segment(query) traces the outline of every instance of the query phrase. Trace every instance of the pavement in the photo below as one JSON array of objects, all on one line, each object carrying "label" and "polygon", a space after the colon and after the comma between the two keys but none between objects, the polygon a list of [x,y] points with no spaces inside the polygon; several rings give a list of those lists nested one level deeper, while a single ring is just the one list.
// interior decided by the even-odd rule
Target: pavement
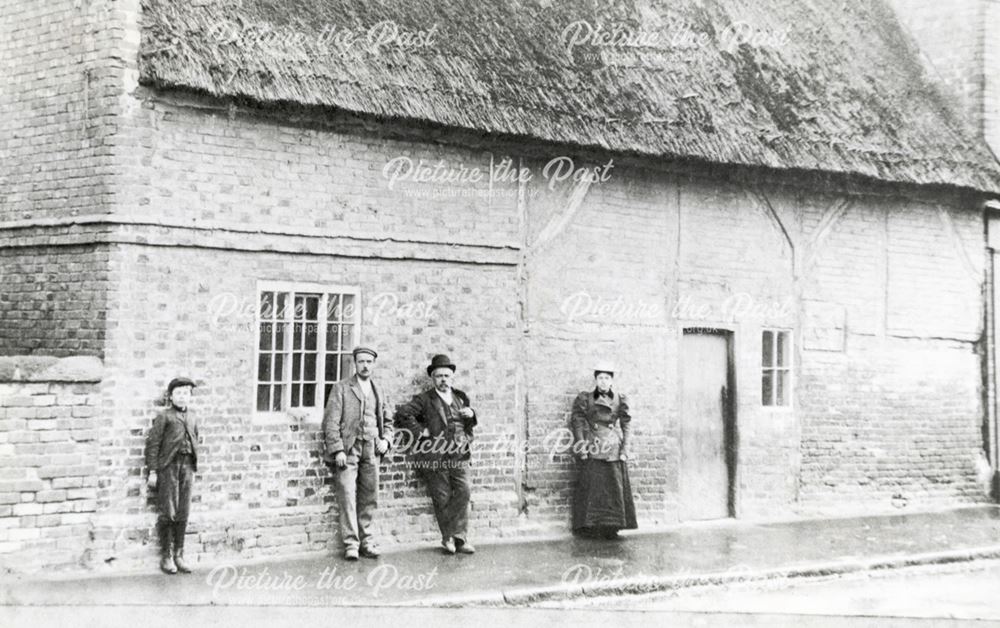
[{"label": "pavement", "polygon": [[339,606],[522,607],[548,601],[594,596],[648,593],[712,584],[748,583],[1000,558],[1000,506],[983,506],[935,512],[851,518],[759,523],[730,520],[627,534],[614,541],[567,537],[548,540],[477,544],[477,554],[446,556],[435,546],[386,552],[380,559],[346,562],[337,554],[216,565],[195,570],[193,574],[167,576],[151,565],[149,573],[49,578],[5,576],[0,582],[0,603],[8,608],[52,605],[69,606],[282,606],[286,607]]},{"label": "pavement", "polygon": [[946,618],[1000,623],[1000,604],[997,594],[1000,589],[1000,560],[983,560],[939,565],[927,565],[832,576],[692,588],[642,595],[623,596],[615,598],[576,598],[568,600],[541,602],[538,608],[638,610],[660,613],[697,613],[702,615],[722,613],[760,615],[780,611],[782,615],[813,616],[819,615],[848,617],[934,619]]}]

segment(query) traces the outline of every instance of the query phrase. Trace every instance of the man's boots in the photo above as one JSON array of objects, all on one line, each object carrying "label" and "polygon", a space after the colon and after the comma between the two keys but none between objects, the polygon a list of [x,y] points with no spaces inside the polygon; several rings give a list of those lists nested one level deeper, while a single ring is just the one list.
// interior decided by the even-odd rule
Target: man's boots
[{"label": "man's boots", "polygon": [[157,522],[157,530],[160,544],[161,556],[160,568],[164,573],[171,574],[177,574],[177,569],[173,557],[172,537],[173,529],[173,525],[171,522],[162,520]]},{"label": "man's boots", "polygon": [[187,566],[183,556],[184,552],[184,545],[186,530],[186,521],[181,521],[173,523],[174,539],[174,551],[173,555],[174,561],[177,571],[184,573],[191,573],[191,569]]}]

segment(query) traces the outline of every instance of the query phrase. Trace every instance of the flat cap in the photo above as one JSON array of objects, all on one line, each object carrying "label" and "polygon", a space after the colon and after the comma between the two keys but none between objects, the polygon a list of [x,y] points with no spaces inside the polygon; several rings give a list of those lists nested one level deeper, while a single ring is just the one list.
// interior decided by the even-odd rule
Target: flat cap
[{"label": "flat cap", "polygon": [[377,355],[376,351],[370,348],[362,346],[357,346],[359,347],[354,348],[352,352],[353,357],[357,357],[359,354],[366,353],[377,359],[378,355]]},{"label": "flat cap", "polygon": [[168,385],[167,390],[168,395],[172,393],[175,388],[188,386],[193,388],[197,386],[191,379],[184,377],[179,377],[171,380]]}]

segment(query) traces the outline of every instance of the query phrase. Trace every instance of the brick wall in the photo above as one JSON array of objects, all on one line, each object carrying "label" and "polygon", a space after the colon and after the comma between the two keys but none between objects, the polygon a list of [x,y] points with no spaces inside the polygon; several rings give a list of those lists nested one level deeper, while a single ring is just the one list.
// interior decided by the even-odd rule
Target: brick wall
[{"label": "brick wall", "polygon": [[113,164],[117,150],[114,139],[120,94],[124,84],[122,59],[136,52],[138,39],[125,37],[122,24],[135,20],[138,1],[4,0],[0,4],[0,109],[5,113],[0,120],[0,153],[5,167],[0,170],[0,221],[66,217],[107,212],[113,196]]},{"label": "brick wall", "polygon": [[[673,276],[669,241],[676,234],[672,212],[676,190],[654,174],[635,169],[611,168],[608,181],[593,183],[577,206],[573,188],[550,190],[542,174],[548,160],[532,160],[526,165],[535,174],[528,188],[525,253],[526,347],[523,356],[527,402],[526,430],[529,442],[524,485],[527,512],[531,517],[568,523],[574,468],[570,452],[554,455],[551,446],[560,430],[568,429],[571,403],[578,392],[593,388],[592,368],[596,361],[611,360],[619,364],[614,387],[628,396],[633,417],[633,460],[630,477],[642,526],[670,521],[666,503],[676,490],[676,412],[669,391],[677,370],[670,359],[673,342],[665,319]],[[598,165],[574,155],[577,167]]]},{"label": "brick wall", "polygon": [[[391,188],[381,169],[400,155],[429,162],[442,158],[440,151],[412,141],[389,141],[356,131],[338,132],[277,124],[260,116],[226,116],[151,98],[128,110],[141,113],[124,119],[122,132],[141,148],[121,178],[131,202],[115,217],[126,224],[94,237],[114,240],[108,264],[115,281],[109,294],[104,409],[116,419],[101,435],[105,474],[98,496],[102,514],[96,519],[94,551],[119,562],[148,559],[152,550],[129,543],[130,538],[147,539],[153,519],[140,478],[142,441],[167,380],[184,372],[200,381],[195,403],[202,411],[206,451],[190,533],[195,561],[237,552],[244,557],[331,547],[336,513],[326,470],[318,461],[318,424],[291,417],[271,424],[253,416],[254,320],[258,280],[357,286],[366,309],[361,338],[380,349],[379,377],[400,402],[427,384],[422,368],[434,352],[448,352],[460,363],[457,385],[469,392],[482,417],[479,432],[485,443],[513,441],[513,412],[506,402],[507,383],[514,371],[497,373],[493,365],[514,364],[516,320],[515,256],[509,240],[519,227],[513,194],[483,185],[467,196],[404,181]],[[387,543],[432,540],[437,537],[430,504],[412,473],[400,459],[384,470],[380,523]],[[506,448],[498,447],[477,454],[473,519],[484,535],[518,534],[518,507]],[[457,148],[445,155],[453,163],[488,169],[488,154]],[[220,300],[228,297],[251,306],[213,319]]]},{"label": "brick wall", "polygon": [[[142,481],[142,445],[167,381],[181,373],[195,378],[205,451],[189,533],[190,554],[196,563],[228,556],[252,557],[336,547],[335,506],[318,453],[318,425],[291,415],[268,422],[253,414],[254,312],[259,280],[356,286],[364,303],[361,338],[381,351],[377,376],[399,402],[426,385],[423,368],[432,353],[446,351],[460,363],[456,384],[470,393],[482,419],[474,469],[473,532],[480,539],[567,528],[573,472],[569,456],[551,453],[552,435],[566,427],[572,396],[592,385],[592,363],[607,358],[619,363],[618,388],[630,395],[635,418],[632,477],[642,528],[678,520],[681,338],[685,327],[723,328],[733,334],[739,432],[736,515],[750,517],[845,509],[849,503],[870,511],[982,500],[972,485],[981,417],[977,350],[982,332],[982,217],[966,197],[920,191],[835,194],[808,186],[736,185],[708,172],[686,177],[651,163],[622,158],[603,181],[585,187],[568,180],[550,187],[542,174],[553,150],[494,144],[482,137],[465,148],[440,129],[415,140],[395,127],[302,113],[294,123],[272,112],[228,110],[219,102],[134,89],[134,55],[113,60],[115,132],[105,155],[115,174],[104,204],[90,208],[45,201],[47,192],[7,200],[5,219],[31,219],[4,230],[5,267],[13,278],[0,300],[6,352],[103,355],[96,443],[85,443],[98,460],[95,501],[82,550],[62,561],[102,565],[153,565],[153,512]],[[384,468],[379,525],[387,543],[432,542],[436,537],[429,501],[402,457]],[[776,327],[793,332],[797,383],[792,409],[765,409],[760,401],[761,329]],[[395,183],[382,174],[395,159],[486,171],[507,156],[533,173],[530,182]],[[126,49],[138,35],[128,6],[107,16],[117,20],[116,40]],[[215,317],[220,298],[228,296],[249,307]],[[576,166],[601,167],[608,158],[572,154]],[[72,218],[95,208],[114,212],[113,220]],[[758,311],[732,313],[736,298],[749,298]],[[913,363],[949,366],[946,373],[912,367]],[[388,312],[377,305],[386,294],[393,303]]]},{"label": "brick wall", "polygon": [[[686,327],[721,328],[733,332],[739,438],[736,506],[737,516],[775,516],[797,512],[843,512],[854,504],[865,510],[985,500],[974,481],[983,417],[980,365],[984,264],[981,214],[958,198],[942,203],[865,195],[843,196],[770,186],[755,191],[706,179],[681,179],[621,166],[609,182],[592,186],[576,214],[554,241],[535,250],[531,239],[569,204],[563,195],[530,196],[526,260],[528,424],[531,441],[525,484],[530,515],[566,519],[573,471],[568,456],[554,458],[539,445],[543,436],[566,425],[573,394],[592,385],[591,364],[604,357],[619,364],[618,386],[633,397],[636,450],[631,466],[641,518],[646,524],[676,521],[679,478],[680,337]],[[766,328],[790,329],[795,337],[795,398],[792,410],[761,406],[761,331]],[[730,307],[745,298],[762,309],[734,313]],[[593,304],[590,312],[573,314],[580,302]],[[599,298],[622,307],[600,309]],[[817,470],[835,463],[837,472]]]},{"label": "brick wall", "polygon": [[[258,280],[302,282],[359,287],[364,310],[361,338],[380,352],[376,376],[397,404],[428,385],[423,369],[432,354],[445,351],[460,364],[455,384],[469,393],[480,417],[479,436],[486,442],[507,440],[513,427],[506,391],[514,359],[514,301],[504,298],[515,291],[513,268],[441,263],[203,250],[199,248],[122,246],[112,264],[120,278],[119,309],[109,313],[109,333],[104,408],[116,419],[101,435],[102,475],[94,552],[121,560],[142,559],[141,551],[118,537],[122,529],[146,537],[155,517],[148,506],[141,476],[143,442],[166,384],[173,376],[188,375],[198,382],[193,404],[201,417],[202,449],[190,530],[191,552],[196,562],[238,552],[243,557],[333,548],[336,510],[327,470],[320,462],[319,424],[289,415],[276,423],[254,415],[254,350],[258,342],[253,328]],[[399,456],[382,469],[381,506],[377,524],[386,545],[437,539],[430,503],[412,471]],[[477,453],[474,468],[473,526],[482,537],[516,533],[517,504],[510,480],[511,469],[504,450]],[[411,310],[387,310],[378,298],[386,294],[396,297],[401,308],[414,303],[432,304],[424,316],[411,316]],[[252,307],[213,318],[220,295],[233,295]]]},{"label": "brick wall", "polygon": [[[915,202],[898,197],[845,196],[771,185],[754,190],[708,178],[683,178],[625,161],[585,191],[569,182],[550,188],[540,175],[547,158],[523,159],[535,178],[511,195],[493,191],[456,201],[449,185],[423,184],[426,212],[402,189],[389,190],[380,172],[386,162],[405,150],[449,163],[488,164],[489,154],[308,128],[276,134],[270,122],[251,115],[222,120],[171,104],[171,173],[184,183],[146,189],[151,216],[89,236],[109,240],[105,369],[98,436],[101,469],[87,555],[94,564],[152,564],[152,509],[142,483],[142,444],[168,379],[184,373],[200,382],[194,399],[202,417],[205,452],[190,529],[190,552],[196,562],[335,548],[335,510],[326,470],[318,462],[318,425],[290,415],[274,423],[253,415],[254,308],[259,280],[358,286],[363,300],[362,339],[380,348],[378,377],[399,402],[426,384],[422,369],[431,354],[444,350],[459,362],[458,386],[470,392],[482,418],[474,478],[473,531],[481,539],[567,528],[573,471],[569,456],[551,453],[552,435],[566,427],[572,396],[591,385],[592,362],[609,357],[621,367],[616,385],[633,399],[635,446],[630,468],[642,527],[678,521],[681,337],[685,327],[725,328],[733,334],[739,435],[736,515],[746,517],[843,510],[847,502],[872,510],[980,501],[972,483],[981,415],[976,347],[979,335],[982,273],[981,217],[952,196]],[[387,543],[433,542],[436,535],[428,499],[402,457],[384,468],[379,525]],[[793,410],[764,409],[760,399],[760,333],[771,326],[794,332],[797,383]],[[246,230],[222,205],[239,206],[274,191],[259,151],[267,149],[286,173],[308,173],[321,150],[332,160],[323,179],[284,189],[289,202]],[[197,174],[204,150],[232,176],[253,173],[224,195]],[[363,222],[362,197],[338,206],[340,180],[364,178],[376,220]],[[241,146],[218,152],[198,135],[240,136]],[[947,377],[903,367],[915,362],[952,365]],[[735,314],[727,309],[742,294],[765,311]],[[215,318],[224,294],[246,306]],[[334,227],[322,222],[340,207],[353,216]],[[170,191],[181,187],[192,195],[176,206]],[[383,294],[395,299],[391,312],[376,306]],[[312,143],[312,151],[289,150],[299,141]]]},{"label": "brick wall", "polygon": [[[193,99],[161,98],[145,89],[138,90],[131,115],[123,120],[123,132],[138,147],[138,154],[122,176],[128,202],[119,209],[119,219],[195,227],[235,227],[366,240],[379,239],[431,244],[440,242],[497,246],[510,245],[517,235],[516,185],[505,181],[491,185],[487,177],[450,187],[416,182],[405,174],[410,165],[433,169],[443,158],[449,170],[488,173],[491,164],[489,151],[452,147],[442,150],[432,142],[440,132],[428,131],[420,141],[388,138],[365,127],[342,122],[332,130],[304,124],[291,125],[286,119],[272,115],[234,116]],[[330,117],[328,127],[340,118]]]},{"label": "brick wall", "polygon": [[[83,355],[102,356],[104,348],[108,285],[108,248],[101,246],[78,245],[62,247],[0,247],[0,355],[37,354],[60,356]],[[8,246],[25,236],[21,235],[7,239]]]},{"label": "brick wall", "polygon": [[975,487],[975,461],[983,445],[981,429],[985,414],[982,391],[983,290],[985,271],[982,216],[973,208],[895,199],[878,201],[861,198],[849,206],[815,258],[802,296],[810,300],[810,313],[801,330],[807,342],[816,349],[802,352],[797,393],[801,406],[802,472],[799,497],[804,511],[818,508],[820,504],[869,502],[897,507],[960,501],[982,501],[986,496]]},{"label": "brick wall", "polygon": [[66,358],[2,357],[0,361],[0,529],[0,569],[22,571],[45,567],[87,564],[89,557],[88,548],[92,516],[97,510],[98,461],[99,385],[102,375],[101,362],[95,358]]},{"label": "brick wall", "polygon": [[117,139],[124,92],[135,75],[133,58],[130,75],[127,59],[136,55],[138,38],[135,26],[139,0],[1,0],[0,7],[0,158],[5,166],[0,169],[0,352],[60,355],[86,354],[100,356],[103,351],[103,316],[107,286],[107,249],[95,245],[88,232],[102,230],[73,223],[110,213],[116,200],[117,164],[125,153]]},{"label": "brick wall", "polygon": [[802,366],[798,391],[802,406],[802,470],[800,498],[804,511],[828,509],[830,504],[874,503],[901,508],[983,501],[986,497],[975,482],[975,457],[984,444],[980,433],[982,410],[979,396],[981,377],[979,356],[967,343],[852,337],[849,353],[817,353]]}]

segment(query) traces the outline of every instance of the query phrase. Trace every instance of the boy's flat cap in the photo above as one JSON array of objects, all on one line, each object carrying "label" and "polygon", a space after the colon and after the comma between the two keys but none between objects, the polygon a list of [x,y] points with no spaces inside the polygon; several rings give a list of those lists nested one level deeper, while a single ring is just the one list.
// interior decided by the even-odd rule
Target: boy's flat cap
[{"label": "boy's flat cap", "polygon": [[168,396],[176,388],[180,387],[189,386],[193,388],[197,386],[191,379],[184,377],[179,377],[171,380],[167,388]]}]

